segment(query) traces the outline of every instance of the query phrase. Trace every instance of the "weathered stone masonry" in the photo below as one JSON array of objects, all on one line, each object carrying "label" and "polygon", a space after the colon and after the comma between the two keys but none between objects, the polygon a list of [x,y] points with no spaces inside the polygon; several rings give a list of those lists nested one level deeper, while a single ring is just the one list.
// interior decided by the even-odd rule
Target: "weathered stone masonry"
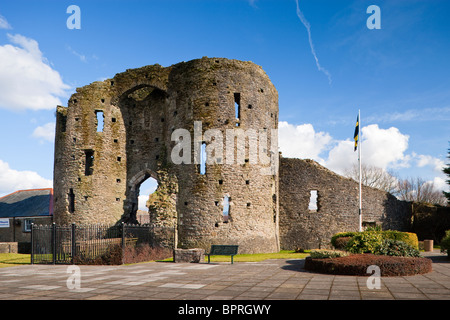
[{"label": "weathered stone masonry", "polygon": [[[247,162],[230,164],[206,164],[206,174],[199,173],[199,165],[195,163],[175,165],[171,160],[171,152],[175,144],[171,137],[173,130],[184,128],[194,135],[194,121],[201,121],[202,130],[219,129],[225,134],[226,129],[276,129],[278,122],[278,93],[263,70],[253,63],[233,60],[204,58],[174,65],[166,68],[156,65],[126,71],[110,79],[80,88],[71,96],[67,108],[58,106],[56,127],[54,185],[55,193],[55,220],[58,224],[77,223],[115,223],[120,220],[134,222],[140,185],[150,176],[158,181],[158,199],[150,209],[152,224],[177,229],[178,248],[208,247],[212,244],[240,244],[240,252],[271,252],[279,250],[278,227],[278,175],[261,175],[259,170],[267,165]],[[228,221],[223,220],[222,201],[227,194],[231,201]],[[104,126],[99,128],[99,116]],[[196,150],[192,147],[192,160]]]},{"label": "weathered stone masonry", "polygon": [[[71,96],[67,107],[57,106],[54,173],[54,217],[57,224],[90,224],[97,223],[135,222],[140,185],[150,176],[158,180],[158,188],[151,198],[149,209],[151,225],[173,233],[161,233],[164,242],[174,243],[180,248],[202,248],[208,250],[211,244],[239,244],[239,253],[274,252],[281,249],[326,247],[334,232],[358,230],[357,182],[339,176],[309,160],[280,158],[279,170],[272,171],[275,158],[278,165],[277,140],[268,133],[278,128],[278,93],[262,68],[252,63],[220,58],[203,58],[166,67],[155,65],[130,70],[117,74],[114,78],[84,86]],[[207,149],[218,142],[204,133],[215,128],[225,139],[227,130],[253,130],[267,134],[265,146],[258,143],[259,152],[271,157],[271,164],[251,160],[250,139],[245,139],[245,146],[223,139],[223,154],[207,154],[208,159],[216,158],[215,163],[207,163],[203,173],[198,162],[190,161],[176,165],[171,157],[177,142],[172,135],[185,128],[193,139],[190,160],[194,160],[195,152],[204,143]],[[410,212],[407,204],[384,192],[370,188],[364,188],[363,221],[381,224],[386,228],[404,230]],[[318,194],[318,209],[314,212],[308,209],[312,189]],[[225,218],[223,211],[224,197],[229,199],[230,211]],[[228,162],[227,148],[232,150],[234,161]],[[238,162],[237,154],[244,149],[243,160]],[[195,140],[195,130],[201,133],[201,140]],[[201,124],[200,130],[194,123]]]},{"label": "weathered stone masonry", "polygon": [[[281,158],[279,175],[280,205],[280,239],[282,248],[290,249],[299,247],[304,249],[323,248],[329,247],[329,243],[332,235],[338,232],[359,230],[359,186],[357,182],[349,178],[345,178],[329,170],[312,160],[305,160],[285,158]],[[398,200],[390,194],[379,189],[363,186],[362,195],[362,225],[378,225],[385,229],[408,231],[411,217],[411,207],[410,203]],[[317,191],[317,210],[310,210],[309,207],[311,191]]]}]

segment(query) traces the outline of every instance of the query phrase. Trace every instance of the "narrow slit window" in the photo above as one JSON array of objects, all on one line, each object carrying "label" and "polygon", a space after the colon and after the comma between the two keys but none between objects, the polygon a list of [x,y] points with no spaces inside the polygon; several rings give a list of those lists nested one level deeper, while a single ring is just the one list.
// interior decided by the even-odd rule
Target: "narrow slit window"
[{"label": "narrow slit window", "polygon": [[88,176],[93,174],[94,155],[94,151],[92,150],[85,150],[85,175]]},{"label": "narrow slit window", "polygon": [[67,122],[67,116],[58,114],[60,122],[61,128],[61,132],[66,132]]},{"label": "narrow slit window", "polygon": [[317,212],[318,210],[318,191],[316,190],[311,190],[310,193],[310,199],[308,209],[313,212]]},{"label": "narrow slit window", "polygon": [[204,142],[202,142],[201,146],[200,157],[200,161],[199,172],[202,176],[203,175],[206,173],[206,143]]},{"label": "narrow slit window", "polygon": [[97,132],[103,132],[104,126],[104,115],[103,111],[96,111],[97,125]]},{"label": "narrow slit window", "polygon": [[74,213],[75,211],[75,195],[73,189],[71,188],[68,195],[69,204],[68,207],[69,213]]},{"label": "narrow slit window", "polygon": [[230,197],[226,195],[223,200],[223,221],[224,223],[228,223],[229,219],[230,211]]},{"label": "narrow slit window", "polygon": [[239,120],[240,118],[240,112],[241,102],[240,93],[234,93],[234,98],[235,110],[235,114],[236,120]]}]

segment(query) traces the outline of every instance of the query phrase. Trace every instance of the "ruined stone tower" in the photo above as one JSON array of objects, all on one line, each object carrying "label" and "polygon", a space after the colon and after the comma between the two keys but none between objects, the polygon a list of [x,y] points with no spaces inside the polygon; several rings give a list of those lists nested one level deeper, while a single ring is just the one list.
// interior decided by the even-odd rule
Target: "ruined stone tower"
[{"label": "ruined stone tower", "polygon": [[155,178],[159,184],[149,209],[151,224],[175,230],[178,247],[187,248],[199,247],[207,249],[212,244],[240,244],[240,253],[274,252],[279,250],[278,227],[278,153],[276,132],[278,121],[278,94],[265,72],[254,63],[218,58],[203,58],[166,67],[155,65],[125,71],[112,78],[77,89],[68,102],[68,107],[58,106],[55,145],[54,184],[54,217],[57,224],[79,223],[86,224],[98,223],[111,224],[121,221],[134,222],[136,213],[140,185],[149,177]]}]

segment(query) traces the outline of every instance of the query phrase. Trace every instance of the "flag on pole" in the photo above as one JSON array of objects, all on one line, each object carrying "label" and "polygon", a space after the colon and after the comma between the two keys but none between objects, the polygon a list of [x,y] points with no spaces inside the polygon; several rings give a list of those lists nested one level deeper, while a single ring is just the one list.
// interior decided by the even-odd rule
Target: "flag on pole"
[{"label": "flag on pole", "polygon": [[354,135],[354,139],[355,143],[354,147],[354,151],[356,151],[358,146],[359,138],[359,115],[358,113],[356,124]]}]

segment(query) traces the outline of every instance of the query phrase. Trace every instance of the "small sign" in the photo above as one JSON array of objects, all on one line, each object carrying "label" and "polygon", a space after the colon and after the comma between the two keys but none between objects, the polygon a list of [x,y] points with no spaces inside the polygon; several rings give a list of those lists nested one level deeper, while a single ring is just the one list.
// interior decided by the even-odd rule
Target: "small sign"
[{"label": "small sign", "polygon": [[9,218],[1,218],[0,221],[0,228],[8,228],[10,227]]}]

